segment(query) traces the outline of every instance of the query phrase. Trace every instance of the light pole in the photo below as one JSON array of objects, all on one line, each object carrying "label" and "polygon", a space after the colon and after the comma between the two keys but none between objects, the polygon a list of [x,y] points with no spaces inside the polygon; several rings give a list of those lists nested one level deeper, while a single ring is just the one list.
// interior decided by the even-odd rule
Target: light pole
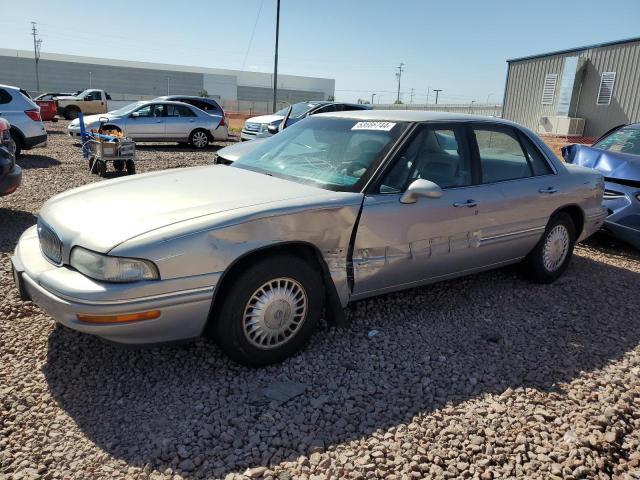
[{"label": "light pole", "polygon": [[92,88],[92,73],[93,72],[89,71],[89,88]]},{"label": "light pole", "polygon": [[492,93],[491,93],[487,95],[486,102],[484,102],[488,104],[489,102],[489,98],[494,94]]},{"label": "light pole", "polygon": [[432,90],[436,93],[435,102],[436,106],[438,103],[438,101],[439,93],[444,90],[440,89],[434,89]]},{"label": "light pole", "polygon": [[375,103],[374,102],[374,98],[376,95],[377,94],[373,93],[371,95],[371,104]]},{"label": "light pole", "polygon": [[469,113],[472,113],[473,105],[475,104],[475,100],[472,100],[470,105],[469,108]]},{"label": "light pole", "polygon": [[278,52],[279,30],[280,6],[280,0],[277,0],[276,23],[275,47],[274,66],[273,91],[273,112],[275,112],[277,108],[276,106],[277,96],[277,80],[278,58]]}]

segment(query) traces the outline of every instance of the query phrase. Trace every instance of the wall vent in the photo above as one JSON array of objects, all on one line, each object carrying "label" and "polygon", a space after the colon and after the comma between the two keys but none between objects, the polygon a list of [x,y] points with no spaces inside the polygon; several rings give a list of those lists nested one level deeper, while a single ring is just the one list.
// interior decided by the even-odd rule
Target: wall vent
[{"label": "wall vent", "polygon": [[601,80],[598,92],[597,100],[596,105],[610,105],[614,86],[615,82],[616,72],[603,72],[601,76]]},{"label": "wall vent", "polygon": [[552,105],[554,100],[557,80],[558,74],[546,74],[544,82],[542,98],[542,105]]}]

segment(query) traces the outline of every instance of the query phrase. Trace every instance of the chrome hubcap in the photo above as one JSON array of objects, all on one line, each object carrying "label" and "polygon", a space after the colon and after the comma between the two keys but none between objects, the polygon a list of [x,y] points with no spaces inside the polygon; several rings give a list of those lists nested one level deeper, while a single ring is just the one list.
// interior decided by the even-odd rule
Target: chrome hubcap
[{"label": "chrome hubcap", "polygon": [[207,145],[208,141],[208,139],[205,133],[203,132],[196,132],[193,136],[193,142],[196,147],[201,148]]},{"label": "chrome hubcap", "polygon": [[294,337],[306,318],[307,304],[307,295],[301,284],[290,278],[281,277],[268,281],[255,291],[246,305],[243,317],[243,330],[246,338],[253,345],[262,349],[270,349],[280,347]]},{"label": "chrome hubcap", "polygon": [[558,269],[563,263],[568,253],[570,240],[568,229],[563,225],[556,225],[548,234],[544,244],[543,253],[543,264],[547,271],[552,272]]}]

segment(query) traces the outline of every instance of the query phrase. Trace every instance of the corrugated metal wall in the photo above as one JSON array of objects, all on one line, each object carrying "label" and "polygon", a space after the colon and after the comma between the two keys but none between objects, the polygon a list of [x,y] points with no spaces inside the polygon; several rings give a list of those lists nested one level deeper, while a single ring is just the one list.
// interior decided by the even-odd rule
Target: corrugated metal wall
[{"label": "corrugated metal wall", "polygon": [[[41,59],[39,63],[39,74],[41,91],[73,91],[89,88],[89,72],[91,72],[91,88],[100,88],[109,92],[142,95],[158,96],[167,94],[167,78],[169,83],[169,93],[174,94],[186,94],[197,95],[203,88],[203,75],[198,73],[170,71],[57,61]],[[28,58],[0,56],[0,83],[16,85],[31,91],[36,90],[33,60]]]},{"label": "corrugated metal wall", "polygon": [[[316,92],[297,90],[278,88],[277,101],[280,102],[295,103],[310,100],[325,100],[323,92]],[[243,86],[237,86],[237,96],[239,100],[250,101],[263,101],[265,102],[272,101],[273,97],[273,90],[270,88]]]},{"label": "corrugated metal wall", "polygon": [[[598,136],[613,127],[620,124],[640,121],[640,41],[590,49],[579,52],[573,52],[512,62],[509,65],[508,82],[506,88],[506,101],[503,112],[504,118],[518,122],[536,131],[542,116],[555,116],[557,100],[565,57],[579,55],[586,58],[586,68],[578,105],[577,116],[586,120],[584,136],[593,137]],[[599,89],[601,72],[616,71],[616,78],[611,105],[596,105],[596,97]],[[542,92],[545,76],[549,73],[559,74],[553,105],[542,105]]]}]

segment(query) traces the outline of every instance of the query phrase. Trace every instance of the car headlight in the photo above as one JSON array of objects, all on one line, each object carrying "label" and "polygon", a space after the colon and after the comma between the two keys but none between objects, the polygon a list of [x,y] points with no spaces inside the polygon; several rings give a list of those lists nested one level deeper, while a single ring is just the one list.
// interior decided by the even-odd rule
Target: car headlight
[{"label": "car headlight", "polygon": [[159,273],[157,267],[151,261],[140,259],[110,256],[91,251],[81,247],[74,247],[71,253],[70,260],[70,265],[88,277],[98,280],[110,282],[132,282],[144,280],[155,280],[159,279]]},{"label": "car headlight", "polygon": [[260,130],[261,134],[262,132],[266,132],[268,130],[269,124],[261,124],[260,126]]}]

